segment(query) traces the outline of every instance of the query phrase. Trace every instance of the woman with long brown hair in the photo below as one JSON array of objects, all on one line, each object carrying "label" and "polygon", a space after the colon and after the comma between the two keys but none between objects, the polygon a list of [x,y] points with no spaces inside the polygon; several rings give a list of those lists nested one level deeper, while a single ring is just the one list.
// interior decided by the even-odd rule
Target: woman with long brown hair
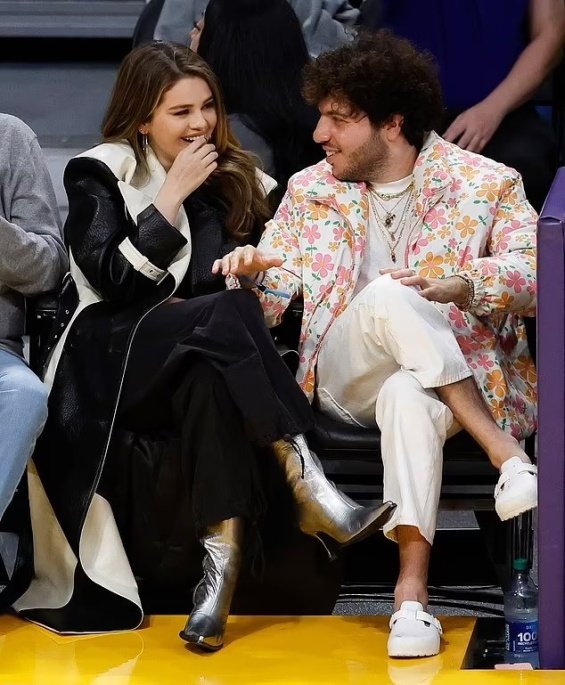
[{"label": "woman with long brown hair", "polygon": [[311,424],[309,405],[275,349],[256,297],[246,290],[226,291],[223,279],[210,272],[214,260],[239,244],[256,240],[268,215],[266,197],[271,180],[256,171],[250,156],[239,148],[230,132],[216,80],[204,60],[179,45],[155,42],[132,51],[121,66],[103,126],[104,143],[72,159],[64,173],[70,212],[65,228],[72,269],[63,290],[46,373],[51,389],[49,420],[37,450],[30,481],[37,578],[15,607],[32,620],[65,633],[136,628],[143,616],[136,578],[166,578],[170,568],[187,566],[186,541],[195,531],[204,549],[203,577],[196,587],[192,614],[180,637],[206,650],[219,649],[241,563],[245,532],[262,515],[264,497],[257,462],[265,453],[274,454],[282,467],[298,504],[299,527],[327,545],[348,544],[376,530],[389,516],[391,506],[364,508],[352,503],[326,480],[301,437]]}]

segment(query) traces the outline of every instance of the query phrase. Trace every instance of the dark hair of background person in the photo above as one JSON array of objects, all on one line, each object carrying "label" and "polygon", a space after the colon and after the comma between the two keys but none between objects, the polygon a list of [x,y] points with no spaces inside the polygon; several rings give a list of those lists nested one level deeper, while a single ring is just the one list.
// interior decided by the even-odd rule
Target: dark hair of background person
[{"label": "dark hair of background person", "polygon": [[128,142],[133,149],[137,162],[143,173],[148,174],[147,159],[138,127],[150,120],[165,93],[181,79],[188,77],[204,79],[212,92],[217,114],[217,122],[212,139],[218,153],[217,168],[204,184],[226,210],[226,227],[229,233],[240,240],[257,230],[271,215],[263,190],[257,179],[255,163],[252,155],[242,150],[231,132],[219,85],[215,75],[202,58],[182,45],[163,42],[153,42],[134,49],[125,58],[120,67],[102,127],[103,141],[113,143]]},{"label": "dark hair of background person", "polygon": [[390,31],[382,30],[373,34],[363,33],[353,42],[328,53],[323,54],[305,68],[303,93],[308,103],[316,105],[329,96],[342,101],[351,107],[352,112],[364,112],[375,127],[383,126],[395,113],[403,116],[402,131],[409,143],[421,149],[426,133],[440,126],[443,116],[443,106],[441,88],[435,63],[432,56],[415,48],[409,41],[395,36]]},{"label": "dark hair of background person", "polygon": [[198,51],[218,76],[223,91],[228,112],[242,116],[243,123],[262,137],[273,151],[276,180],[283,186],[293,173],[320,160],[322,156],[320,148],[311,140],[317,117],[316,111],[306,105],[301,95],[302,69],[310,60],[299,21],[286,0],[210,0],[206,10]]}]

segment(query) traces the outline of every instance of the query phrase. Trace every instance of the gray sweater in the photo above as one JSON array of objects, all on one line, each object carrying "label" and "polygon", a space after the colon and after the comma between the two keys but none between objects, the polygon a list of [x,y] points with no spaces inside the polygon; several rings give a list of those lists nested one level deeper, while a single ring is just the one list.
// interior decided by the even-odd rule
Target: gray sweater
[{"label": "gray sweater", "polygon": [[[288,0],[299,20],[310,55],[315,58],[322,52],[337,47],[350,39],[345,27],[354,25],[359,15],[359,10],[353,8],[347,0]],[[189,39],[189,32],[204,13],[209,0],[165,0],[154,34],[155,39],[182,43],[186,44]]]},{"label": "gray sweater", "polygon": [[68,262],[61,232],[61,225],[52,184],[40,147],[32,130],[20,120],[10,115],[0,114],[0,347],[21,355],[25,320],[25,298],[56,289],[68,266]]}]

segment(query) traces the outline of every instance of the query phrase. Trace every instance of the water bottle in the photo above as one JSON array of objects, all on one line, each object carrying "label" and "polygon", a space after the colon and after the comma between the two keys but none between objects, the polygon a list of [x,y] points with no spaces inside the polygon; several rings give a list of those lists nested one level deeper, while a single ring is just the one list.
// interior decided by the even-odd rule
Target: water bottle
[{"label": "water bottle", "polygon": [[530,577],[527,559],[518,558],[513,561],[512,577],[510,585],[504,595],[505,635],[506,663],[518,663],[529,662],[534,668],[539,667],[538,642],[538,589]]}]

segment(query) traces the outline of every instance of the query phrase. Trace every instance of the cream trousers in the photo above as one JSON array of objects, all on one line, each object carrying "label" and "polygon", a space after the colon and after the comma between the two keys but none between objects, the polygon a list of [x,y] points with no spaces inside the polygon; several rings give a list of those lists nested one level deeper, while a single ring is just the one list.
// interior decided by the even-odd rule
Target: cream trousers
[{"label": "cream trousers", "polygon": [[448,322],[436,306],[421,297],[414,288],[404,286],[387,275],[378,278],[363,289],[331,327],[322,343],[317,364],[317,398],[322,411],[339,420],[367,427],[377,424],[381,431],[381,449],[384,468],[384,499],[393,501],[398,505],[393,517],[384,528],[385,535],[395,541],[394,529],[399,525],[416,526],[428,542],[433,543],[441,484],[443,448],[446,438],[460,430],[449,408],[440,401],[434,389],[472,376]]}]

